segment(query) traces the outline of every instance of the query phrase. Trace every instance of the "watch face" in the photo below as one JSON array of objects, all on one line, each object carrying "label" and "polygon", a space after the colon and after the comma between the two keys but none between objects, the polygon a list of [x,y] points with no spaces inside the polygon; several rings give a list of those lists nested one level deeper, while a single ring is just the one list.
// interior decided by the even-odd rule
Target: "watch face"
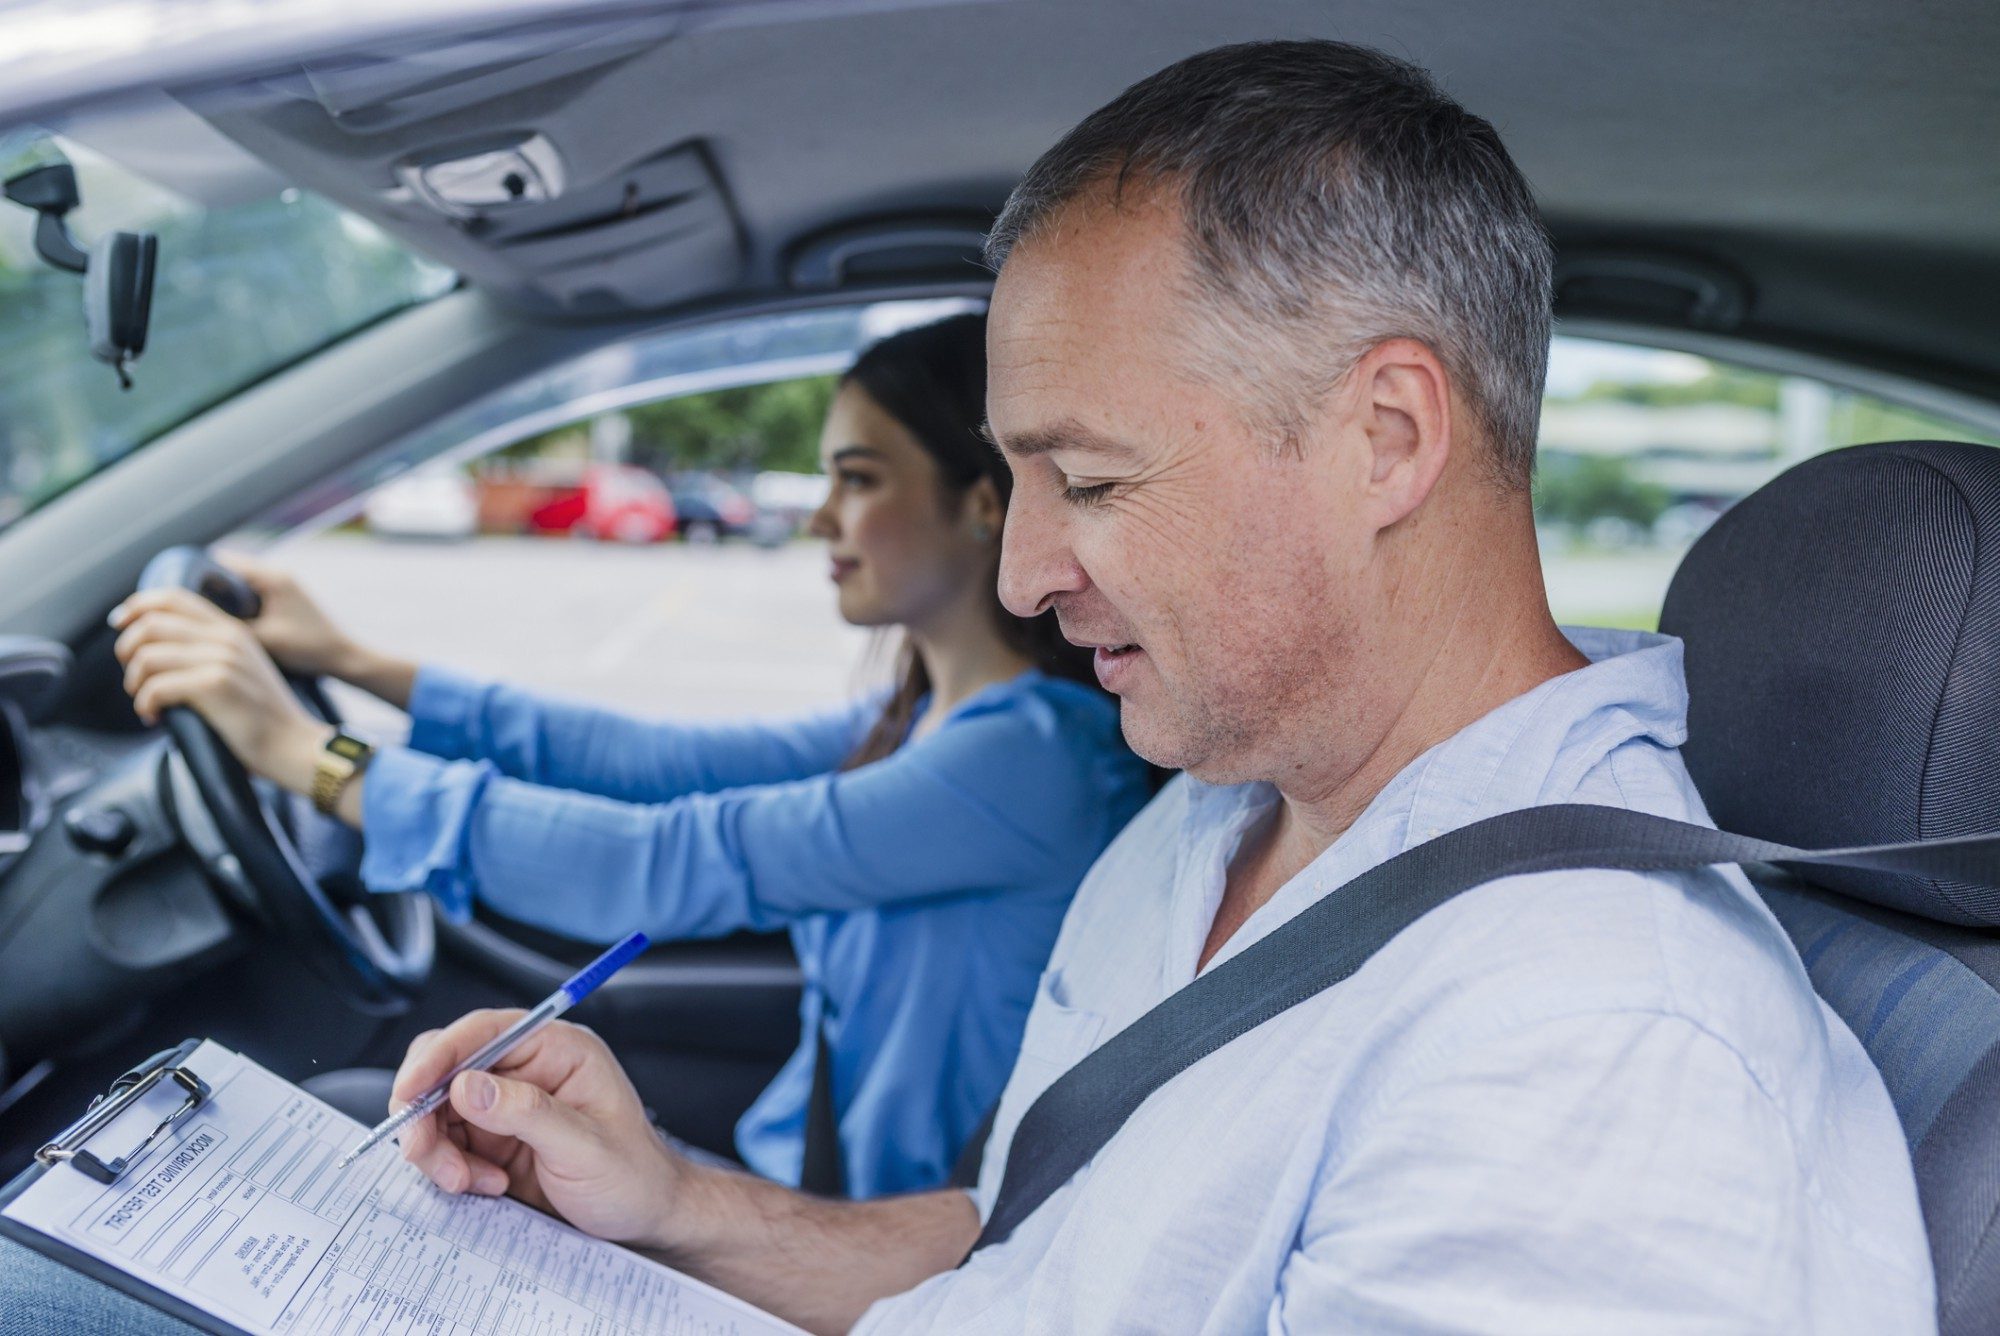
[{"label": "watch face", "polygon": [[358,761],[369,755],[372,750],[369,744],[344,733],[337,733],[327,744],[327,749],[335,754],[351,761]]}]

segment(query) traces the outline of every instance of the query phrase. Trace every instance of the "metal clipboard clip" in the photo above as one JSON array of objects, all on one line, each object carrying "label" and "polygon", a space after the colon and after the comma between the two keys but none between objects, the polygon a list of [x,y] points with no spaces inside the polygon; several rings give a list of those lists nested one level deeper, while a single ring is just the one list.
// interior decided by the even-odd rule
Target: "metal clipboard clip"
[{"label": "metal clipboard clip", "polygon": [[[111,1186],[160,1139],[209,1099],[212,1090],[204,1080],[184,1064],[199,1046],[199,1040],[191,1039],[172,1049],[161,1051],[119,1077],[105,1094],[95,1098],[84,1115],[36,1152],[35,1161],[50,1167],[66,1161],[95,1181]],[[84,1147],[86,1143],[158,1084],[170,1080],[185,1093],[181,1105],[161,1120],[131,1151],[106,1161]]]}]

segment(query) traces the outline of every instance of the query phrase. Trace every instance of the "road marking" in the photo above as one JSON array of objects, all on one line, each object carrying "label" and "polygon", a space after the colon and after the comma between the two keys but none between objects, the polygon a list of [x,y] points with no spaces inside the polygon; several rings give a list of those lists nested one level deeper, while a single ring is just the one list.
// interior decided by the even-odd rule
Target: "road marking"
[{"label": "road marking", "polygon": [[585,658],[583,668],[586,675],[596,677],[609,675],[626,662],[649,637],[666,628],[692,601],[692,582],[677,580],[635,612],[624,618],[605,636],[595,644]]}]

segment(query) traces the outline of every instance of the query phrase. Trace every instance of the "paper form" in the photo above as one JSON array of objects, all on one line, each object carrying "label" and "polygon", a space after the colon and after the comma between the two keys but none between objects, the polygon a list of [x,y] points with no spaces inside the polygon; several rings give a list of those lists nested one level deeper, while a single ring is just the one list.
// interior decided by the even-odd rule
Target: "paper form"
[{"label": "paper form", "polygon": [[[187,1063],[212,1086],[211,1098],[112,1186],[101,1185],[65,1163],[45,1172],[4,1213],[248,1331],[320,1336],[363,1332],[415,1336],[532,1336],[770,1336],[800,1329],[628,1250],[591,1238],[514,1200],[447,1195],[384,1144],[340,1174],[332,1166],[366,1129],[254,1063],[214,1043],[204,1043]],[[104,1156],[129,1148],[179,1103],[182,1092],[163,1082],[91,1140]]]}]

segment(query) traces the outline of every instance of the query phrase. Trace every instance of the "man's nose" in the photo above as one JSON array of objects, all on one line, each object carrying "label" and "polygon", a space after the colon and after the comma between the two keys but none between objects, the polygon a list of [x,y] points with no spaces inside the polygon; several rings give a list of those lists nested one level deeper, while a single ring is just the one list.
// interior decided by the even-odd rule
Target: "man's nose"
[{"label": "man's nose", "polygon": [[1069,545],[1061,517],[1046,506],[1024,499],[1018,489],[1010,503],[1003,532],[998,587],[999,599],[1012,614],[1027,619],[1047,610],[1056,595],[1081,591],[1089,582]]}]

